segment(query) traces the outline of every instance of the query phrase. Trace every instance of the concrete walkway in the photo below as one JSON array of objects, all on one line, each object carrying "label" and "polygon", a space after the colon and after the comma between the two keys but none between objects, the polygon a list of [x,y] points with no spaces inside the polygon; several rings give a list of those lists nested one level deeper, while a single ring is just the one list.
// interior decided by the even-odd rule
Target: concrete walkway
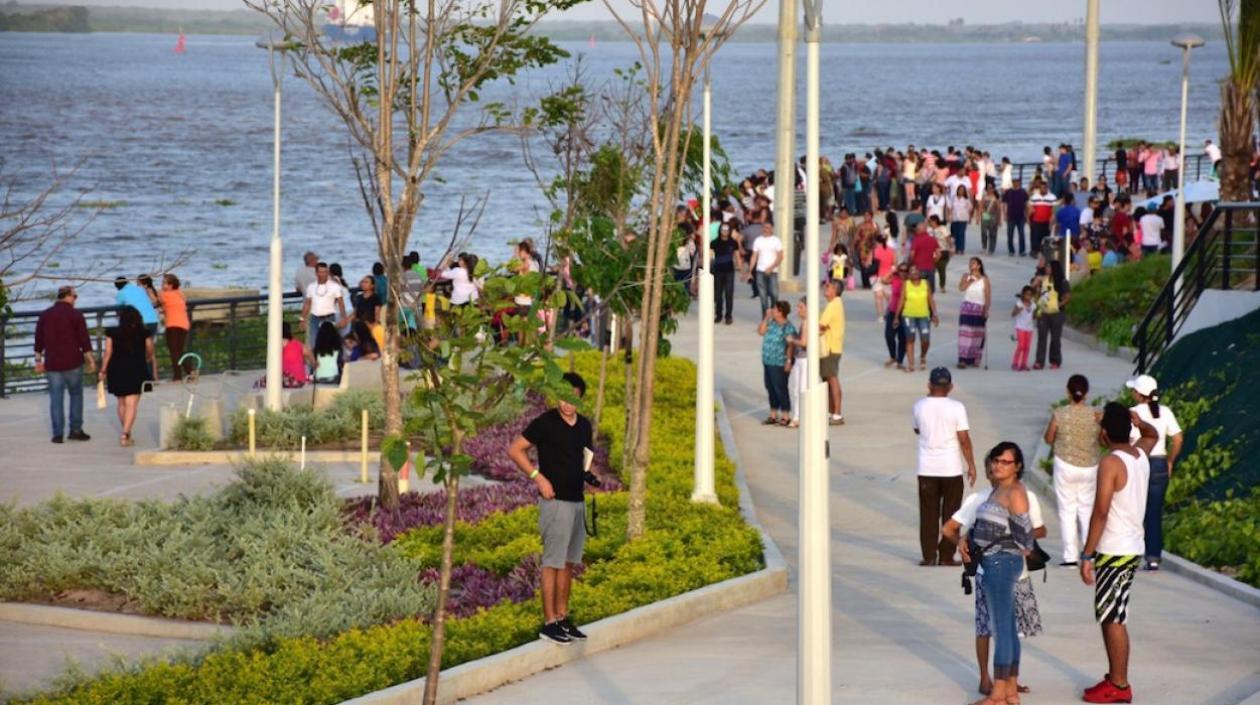
[{"label": "concrete walkway", "polygon": [[[961,593],[958,569],[918,567],[916,442],[908,421],[911,404],[926,392],[926,372],[908,374],[883,368],[887,355],[869,291],[845,294],[848,321],[845,356],[841,368],[847,425],[830,429],[833,592],[833,703],[960,704],[977,698],[971,598]],[[552,705],[596,703],[754,705],[795,702],[796,598],[789,594],[738,611],[700,621],[625,648],[593,656],[470,700],[476,705],[544,701]],[[1174,574],[1140,574],[1131,606],[1133,645],[1131,676],[1138,702],[1154,705],[1227,705],[1241,702],[1260,690],[1260,611]],[[954,371],[957,397],[967,404],[978,456],[999,440],[1015,440],[1031,456],[1053,401],[1063,397],[1067,376],[1078,371],[1089,376],[1096,394],[1121,385],[1132,365],[1070,343],[1064,343],[1065,366],[1057,371],[1014,373],[1008,369],[1013,348],[1009,310],[1014,294],[1031,276],[1031,259],[985,258],[994,285],[989,370]],[[766,405],[755,325],[759,311],[741,284],[735,326],[718,328],[718,385],[725,396],[758,515],[794,567],[796,562],[797,446],[795,431],[760,426]],[[1079,703],[1081,689],[1096,682],[1106,669],[1105,655],[1092,615],[1092,590],[1082,585],[1075,571],[1050,568],[1047,582],[1035,581],[1046,634],[1025,641],[1021,681],[1033,688],[1025,702]],[[942,325],[936,329],[928,363],[955,366],[958,294],[955,287],[939,299]],[[674,337],[674,351],[687,356],[697,348],[694,314]],[[1048,551],[1058,557],[1057,521],[1047,505]],[[951,281],[963,273],[963,262],[951,262]]]}]

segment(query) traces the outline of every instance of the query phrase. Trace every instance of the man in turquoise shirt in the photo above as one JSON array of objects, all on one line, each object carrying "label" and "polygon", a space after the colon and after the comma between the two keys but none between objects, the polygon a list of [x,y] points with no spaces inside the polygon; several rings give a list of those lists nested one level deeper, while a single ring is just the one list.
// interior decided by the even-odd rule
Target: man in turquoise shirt
[{"label": "man in turquoise shirt", "polygon": [[158,316],[156,310],[145,291],[137,285],[120,276],[115,281],[115,285],[118,290],[116,297],[116,303],[120,306],[129,306],[138,310],[144,323],[151,333],[155,333],[158,325]]}]

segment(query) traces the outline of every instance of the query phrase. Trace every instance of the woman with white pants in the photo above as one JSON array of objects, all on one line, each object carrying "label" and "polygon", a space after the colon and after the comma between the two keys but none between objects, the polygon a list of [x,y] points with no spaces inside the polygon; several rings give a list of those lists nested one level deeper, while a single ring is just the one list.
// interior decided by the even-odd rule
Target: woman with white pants
[{"label": "woman with white pants", "polygon": [[806,365],[806,349],[808,342],[808,334],[806,301],[802,296],[797,305],[797,313],[800,319],[799,334],[795,336],[789,336],[787,341],[793,348],[793,365],[789,374],[788,387],[792,406],[790,428],[798,428],[802,403],[808,384]]},{"label": "woman with white pants", "polygon": [[1086,403],[1089,387],[1088,379],[1081,375],[1072,375],[1067,384],[1069,404],[1055,409],[1044,435],[1044,440],[1053,446],[1053,482],[1056,495],[1063,550],[1061,566],[1076,566],[1093,511],[1100,450],[1099,435],[1100,411]]}]

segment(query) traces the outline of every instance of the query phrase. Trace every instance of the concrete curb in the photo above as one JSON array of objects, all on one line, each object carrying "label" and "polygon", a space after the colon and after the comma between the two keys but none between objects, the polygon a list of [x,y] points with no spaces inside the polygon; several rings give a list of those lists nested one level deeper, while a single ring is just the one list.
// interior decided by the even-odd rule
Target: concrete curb
[{"label": "concrete curb", "polygon": [[55,606],[7,602],[0,602],[0,621],[6,621],[87,631],[129,635],[192,640],[208,640],[230,634],[235,630],[229,626],[96,611]]},{"label": "concrete curb", "polygon": [[[218,451],[203,451],[144,450],[135,452],[133,463],[138,466],[162,467],[170,466],[219,465],[236,465],[251,458],[247,450]],[[361,455],[358,451],[307,450],[306,457],[308,463],[354,463],[360,461]],[[259,449],[254,457],[268,457],[277,455],[296,462],[300,452],[265,449]],[[368,463],[379,464],[379,451],[368,451]]]},{"label": "concrete curb", "polygon": [[1102,342],[1095,335],[1080,331],[1065,325],[1063,329],[1063,337],[1070,341],[1087,347],[1110,357],[1132,361],[1136,360],[1138,353],[1136,349],[1125,346],[1120,346],[1113,351],[1108,345]]},{"label": "concrete curb", "polygon": [[[1256,608],[1260,608],[1260,589],[1251,586],[1164,550],[1161,567],[1165,570],[1184,577]],[[1033,460],[1025,474],[1025,478],[1048,504],[1057,508],[1057,500],[1054,490],[1052,477],[1043,471],[1040,466],[1040,459],[1050,457],[1051,449],[1043,439],[1039,439]]]},{"label": "concrete curb", "polygon": [[[766,565],[761,571],[708,586],[614,616],[584,627],[589,639],[566,647],[535,641],[507,651],[457,666],[442,672],[438,697],[438,703],[452,703],[602,651],[606,651],[712,614],[738,608],[784,592],[788,586],[787,566],[780,551],[756,518],[722,397],[717,394],[719,434],[727,454],[736,465],[736,482],[741,494],[740,508],[745,520],[761,533]],[[413,705],[420,700],[426,679],[419,678],[346,701],[341,705]]]}]

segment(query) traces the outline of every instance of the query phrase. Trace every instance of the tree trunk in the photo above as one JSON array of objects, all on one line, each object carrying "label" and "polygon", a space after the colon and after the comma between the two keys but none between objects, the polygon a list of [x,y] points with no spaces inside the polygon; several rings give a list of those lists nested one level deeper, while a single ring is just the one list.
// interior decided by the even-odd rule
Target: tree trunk
[{"label": "tree trunk", "polygon": [[637,435],[637,419],[634,412],[636,388],[633,361],[633,317],[628,314],[625,318],[625,330],[627,334],[622,338],[623,346],[624,385],[623,404],[625,412],[625,430],[621,468],[623,473],[628,472],[631,465],[631,455]]},{"label": "tree trunk", "polygon": [[[381,355],[381,367],[384,414],[384,426],[383,431],[385,435],[401,435],[404,429],[403,424],[399,363],[401,330],[399,324],[399,293],[402,287],[390,285],[392,290],[384,310],[385,317],[384,326],[385,345]],[[391,515],[397,513],[399,506],[399,493],[398,468],[394,468],[382,452],[379,462],[378,501],[383,511]],[[388,263],[388,281],[402,283],[402,269],[397,265],[398,259],[389,257],[391,253],[382,251],[382,260]],[[382,250],[386,249],[385,244],[386,240],[382,237]]]},{"label": "tree trunk", "polygon": [[[674,229],[673,206],[677,199],[679,176],[679,154],[684,147],[680,143],[684,115],[690,103],[690,77],[684,81],[675,46],[675,60],[671,68],[672,105],[663,140],[663,150],[658,150],[658,159],[649,206],[649,223],[648,262],[644,274],[640,354],[636,377],[636,406],[626,412],[636,416],[637,430],[630,465],[630,494],[628,510],[627,539],[634,540],[642,536],[646,528],[646,475],[650,459],[651,428],[655,365],[658,348],[666,260]],[[660,156],[664,156],[664,165],[660,164]]]},{"label": "tree trunk", "polygon": [[593,425],[594,429],[598,430],[601,419],[604,404],[607,375],[607,366],[609,354],[607,346],[603,346],[601,350],[601,355],[596,397],[593,413]]},{"label": "tree trunk", "polygon": [[[436,705],[445,635],[445,610],[449,598],[452,569],[459,475],[449,470],[446,480],[446,502],[442,551],[437,600],[434,613],[428,665],[423,701],[424,705]],[[462,433],[457,428],[453,433],[453,455],[462,454]]]},{"label": "tree trunk", "polygon": [[1222,202],[1245,202],[1250,200],[1251,186],[1249,179],[1249,165],[1252,154],[1252,142],[1255,125],[1256,107],[1255,87],[1241,86],[1227,78],[1221,85],[1221,109],[1219,123],[1222,157],[1219,167],[1220,193]]}]

